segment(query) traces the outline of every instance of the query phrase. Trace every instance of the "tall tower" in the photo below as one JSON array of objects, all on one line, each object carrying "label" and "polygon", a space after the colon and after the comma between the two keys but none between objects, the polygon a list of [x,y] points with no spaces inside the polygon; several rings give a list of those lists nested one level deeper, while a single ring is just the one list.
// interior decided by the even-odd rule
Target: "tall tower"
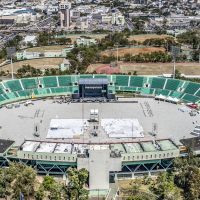
[{"label": "tall tower", "polygon": [[61,29],[66,29],[67,31],[70,27],[70,15],[71,3],[67,0],[62,0],[60,3],[60,19]]}]

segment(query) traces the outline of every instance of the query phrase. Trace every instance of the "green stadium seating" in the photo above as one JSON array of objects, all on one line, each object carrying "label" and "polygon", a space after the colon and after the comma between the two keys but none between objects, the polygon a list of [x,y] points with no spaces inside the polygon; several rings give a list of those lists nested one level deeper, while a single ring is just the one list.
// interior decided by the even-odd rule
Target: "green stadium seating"
[{"label": "green stadium seating", "polygon": [[[85,75],[76,75],[54,76],[34,78],[26,78],[19,80],[14,80],[4,81],[0,83],[0,104],[4,104],[10,102],[22,99],[26,99],[31,98],[33,93],[36,97],[43,97],[57,95],[69,94],[78,93],[79,88],[78,86],[78,82],[80,78],[106,78],[110,81],[113,81],[114,85],[113,86],[109,86],[109,90],[120,92],[139,92],[144,95],[157,95],[161,94],[167,96],[175,97],[183,101],[188,102],[200,102],[200,84],[187,81],[170,79],[163,78],[157,77],[152,77],[117,75],[92,75],[89,74]],[[43,88],[38,88],[38,84],[42,84]]]},{"label": "green stadium seating", "polygon": [[168,90],[157,89],[155,92],[156,95],[162,94],[160,95],[168,96],[170,93],[170,91]]},{"label": "green stadium seating", "polygon": [[167,81],[166,85],[164,89],[166,89],[172,91],[176,91],[180,85],[181,80],[180,82],[180,80],[172,79],[167,79]]},{"label": "green stadium seating", "polygon": [[115,84],[118,86],[128,86],[129,76],[119,75],[120,76],[116,76],[116,80]]},{"label": "green stadium seating", "polygon": [[11,99],[15,100],[17,96],[12,92],[8,93],[5,95],[9,98],[7,99]]},{"label": "green stadium seating", "polygon": [[107,78],[107,75],[103,75],[98,74],[94,75],[94,78]]},{"label": "green stadium seating", "polygon": [[41,97],[47,95],[51,93],[49,88],[41,88],[39,89],[34,89],[34,94],[37,96],[41,95]]},{"label": "green stadium seating", "polygon": [[120,91],[129,92],[133,92],[137,91],[137,88],[133,87],[120,87]]},{"label": "green stadium seating", "polygon": [[43,77],[43,83],[45,88],[56,87],[58,87],[57,83],[57,79],[56,76],[52,77],[54,76],[50,77]]},{"label": "green stadium seating", "polygon": [[152,79],[151,88],[163,89],[166,79],[164,78],[154,78]]},{"label": "green stadium seating", "polygon": [[19,81],[20,80],[9,80],[11,81],[6,81],[4,85],[7,87],[5,88],[9,88],[11,92],[13,92],[23,90]]},{"label": "green stadium seating", "polygon": [[52,93],[59,93],[57,94],[62,93],[66,93],[66,92],[70,93],[71,92],[71,88],[69,87],[62,87],[60,88],[52,88],[50,89]]},{"label": "green stadium seating", "polygon": [[19,96],[22,97],[30,97],[32,94],[32,92],[28,90],[23,90],[25,91],[18,91]]},{"label": "green stadium seating", "polygon": [[169,95],[169,96],[173,97],[180,98],[180,96],[183,94],[181,92],[173,91],[171,91]]},{"label": "green stadium seating", "polygon": [[199,100],[200,102],[200,98],[189,94],[184,94],[186,95],[183,95],[181,99],[188,102],[197,103]]},{"label": "green stadium seating", "polygon": [[37,78],[29,78],[27,79],[21,79],[21,82],[25,90],[26,89],[33,89],[38,87],[38,82]]},{"label": "green stadium seating", "polygon": [[84,75],[80,75],[80,78],[93,78],[93,75],[91,74],[88,74]]},{"label": "green stadium seating", "polygon": [[0,102],[6,100],[6,98],[4,96],[0,95]]},{"label": "green stadium seating", "polygon": [[60,88],[62,86],[68,86],[72,85],[71,76],[58,76],[58,80]]},{"label": "green stadium seating", "polygon": [[189,82],[189,83],[186,88],[184,92],[184,93],[193,94],[200,88],[200,84],[196,83]]},{"label": "green stadium seating", "polygon": [[200,97],[200,90],[194,95]]},{"label": "green stadium seating", "polygon": [[4,92],[3,86],[0,82],[0,94],[3,94]]},{"label": "green stadium seating", "polygon": [[130,82],[130,86],[137,87],[144,87],[144,77],[136,76],[131,76]]},{"label": "green stadium seating", "polygon": [[141,94],[150,95],[154,93],[154,89],[148,88],[141,88]]}]

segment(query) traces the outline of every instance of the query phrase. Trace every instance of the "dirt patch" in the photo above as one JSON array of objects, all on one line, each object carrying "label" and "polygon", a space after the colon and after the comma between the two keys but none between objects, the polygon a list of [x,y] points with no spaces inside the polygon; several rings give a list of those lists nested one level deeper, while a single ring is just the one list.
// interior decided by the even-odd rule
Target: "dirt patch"
[{"label": "dirt patch", "polygon": [[[14,68],[14,72],[15,72],[24,65],[28,65],[28,64],[33,67],[39,69],[43,70],[49,68],[58,68],[61,63],[63,62],[63,58],[45,58],[41,59],[37,59],[21,61],[20,62],[16,62],[13,64]],[[10,73],[11,69],[11,65],[9,64],[7,65],[6,65],[2,67],[0,67],[0,72],[1,70],[4,71],[9,71]]]},{"label": "dirt patch", "polygon": [[52,46],[47,46],[35,47],[26,49],[27,52],[36,52],[51,51],[59,51],[67,47],[66,45],[56,45]]},{"label": "dirt patch", "polygon": [[[136,48],[133,47],[129,48],[119,48],[118,51],[118,55],[120,56],[124,56],[125,54],[129,54],[133,56],[136,55],[137,55],[141,53],[149,53],[156,52],[160,51],[165,52],[165,49],[161,47],[144,47]],[[117,56],[117,49],[112,49],[114,50],[107,50],[101,53],[101,55],[110,56]]]},{"label": "dirt patch", "polygon": [[[171,74],[173,71],[173,63],[120,63],[120,72],[122,73],[126,73],[130,72],[132,73],[137,70],[137,74],[140,75],[154,75]],[[176,69],[178,69],[182,74],[189,75],[199,75],[200,73],[200,63],[176,63]]]},{"label": "dirt patch", "polygon": [[134,35],[129,37],[128,40],[130,41],[134,40],[141,43],[145,41],[147,39],[155,39],[155,38],[159,39],[163,39],[169,37],[173,37],[168,35],[164,35],[150,34],[143,34],[141,35]]},{"label": "dirt patch", "polygon": [[[134,73],[134,71],[137,71],[137,74],[140,75],[154,75],[171,74],[173,71],[173,63],[124,63],[120,62],[117,68],[119,68],[119,72],[122,73],[128,74],[129,72]],[[200,63],[176,63],[176,69],[178,69],[182,74],[189,75],[200,75]],[[96,64],[93,64],[88,67],[87,71],[91,73],[97,70],[103,66],[105,66],[105,64],[101,64],[100,63]],[[106,65],[109,66],[109,65],[110,64]]]}]

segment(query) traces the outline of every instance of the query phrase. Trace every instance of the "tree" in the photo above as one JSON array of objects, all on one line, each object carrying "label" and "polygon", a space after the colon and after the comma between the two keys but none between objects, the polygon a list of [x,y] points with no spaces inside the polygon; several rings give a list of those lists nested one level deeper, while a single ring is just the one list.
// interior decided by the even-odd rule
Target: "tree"
[{"label": "tree", "polygon": [[186,183],[184,188],[185,190],[185,195],[186,199],[191,200],[195,200],[200,199],[200,192],[199,188],[200,184],[200,169],[198,167],[194,166],[190,166],[186,172],[185,175],[185,183]]},{"label": "tree", "polygon": [[187,31],[187,32],[180,34],[177,36],[177,39],[179,43],[184,44],[191,45],[193,49],[199,49],[200,47],[200,35],[198,31]]},{"label": "tree", "polygon": [[45,196],[45,190],[43,185],[40,185],[39,189],[36,191],[35,195],[35,199],[38,200],[43,200]]},{"label": "tree", "polygon": [[184,190],[184,193],[185,199],[190,200],[195,200],[200,198],[200,192],[198,188],[199,188],[200,182],[200,169],[199,171],[200,163],[200,159],[199,157],[195,157],[189,153],[189,157],[187,158],[178,158],[174,160],[174,165],[175,181],[176,185]]},{"label": "tree", "polygon": [[175,71],[175,77],[176,79],[180,79],[181,78],[181,74],[179,70],[177,68]]},{"label": "tree", "polygon": [[169,172],[164,172],[159,175],[157,179],[157,184],[153,187],[153,191],[161,198],[159,199],[168,200],[181,200],[181,190],[176,186],[174,182],[174,178],[173,174],[167,173]]},{"label": "tree", "polygon": [[35,190],[36,176],[36,172],[30,167],[25,167],[21,174],[17,176],[12,186],[13,194],[12,192],[12,197],[16,198],[17,199],[20,195],[21,192],[23,194],[25,198],[29,198],[30,196],[34,196],[35,194]]},{"label": "tree", "polygon": [[33,77],[40,76],[42,75],[42,71],[39,69],[35,69],[37,68],[32,67],[28,64],[29,65],[24,65],[20,68],[17,70],[17,77],[21,78],[24,77]]},{"label": "tree", "polygon": [[70,168],[68,171],[68,176],[69,182],[67,186],[67,195],[70,200],[87,200],[88,198],[88,192],[84,187],[87,181],[88,177],[88,171],[86,169],[82,169],[78,170],[74,168]]}]

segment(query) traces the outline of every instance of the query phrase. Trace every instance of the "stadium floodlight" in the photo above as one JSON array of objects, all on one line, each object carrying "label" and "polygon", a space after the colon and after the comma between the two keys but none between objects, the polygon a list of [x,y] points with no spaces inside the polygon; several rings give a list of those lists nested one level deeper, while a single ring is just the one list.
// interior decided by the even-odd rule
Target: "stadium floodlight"
[{"label": "stadium floodlight", "polygon": [[180,48],[176,46],[171,46],[171,54],[173,58],[173,78],[175,78],[176,64],[176,58],[180,53]]},{"label": "stadium floodlight", "polygon": [[13,56],[16,52],[16,47],[7,47],[6,50],[7,54],[7,58],[10,59],[11,65],[11,74],[13,80],[14,78],[13,72],[14,74],[13,65]]}]

